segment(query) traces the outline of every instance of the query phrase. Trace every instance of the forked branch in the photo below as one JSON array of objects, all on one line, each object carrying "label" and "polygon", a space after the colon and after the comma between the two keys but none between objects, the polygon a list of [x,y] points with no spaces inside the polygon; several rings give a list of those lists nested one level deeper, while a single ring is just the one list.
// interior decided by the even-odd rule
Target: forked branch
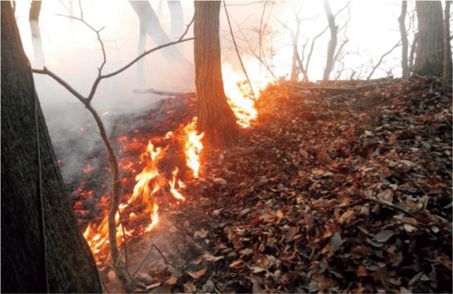
[{"label": "forked branch", "polygon": [[80,17],[67,16],[61,15],[81,22],[86,25],[89,29],[96,33],[99,44],[100,43],[103,56],[103,60],[98,70],[98,75],[93,84],[88,98],[82,95],[65,81],[56,74],[45,67],[42,69],[32,69],[33,72],[39,74],[45,74],[51,77],[64,87],[80,101],[92,115],[95,120],[98,127],[100,136],[107,150],[109,157],[109,161],[112,177],[112,194],[108,216],[109,240],[111,257],[112,255],[114,269],[122,285],[127,292],[132,292],[134,288],[134,280],[127,270],[127,266],[123,266],[120,257],[116,238],[117,236],[117,227],[115,219],[118,209],[121,191],[121,185],[118,162],[115,152],[109,139],[104,125],[101,118],[98,113],[93,107],[91,102],[95,95],[98,86],[101,80],[115,76],[124,71],[143,58],[147,55],[160,49],[195,39],[193,38],[183,39],[189,30],[190,24],[178,41],[172,42],[158,46],[143,53],[121,68],[108,74],[103,75],[102,71],[107,61],[105,49],[100,33],[103,29],[96,30],[84,20],[81,2],[79,2],[80,8]]}]

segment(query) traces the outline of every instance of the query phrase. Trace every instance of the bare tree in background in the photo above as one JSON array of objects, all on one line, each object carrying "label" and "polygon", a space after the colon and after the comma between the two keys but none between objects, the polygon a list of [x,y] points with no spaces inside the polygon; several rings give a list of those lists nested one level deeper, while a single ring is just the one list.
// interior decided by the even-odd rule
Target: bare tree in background
[{"label": "bare tree in background", "polygon": [[205,132],[205,137],[212,146],[220,148],[231,146],[236,142],[238,134],[237,129],[236,118],[228,103],[224,90],[221,68],[221,54],[219,32],[219,28],[220,24],[219,17],[221,2],[217,1],[195,1],[194,32],[195,79],[198,104],[198,118],[197,127],[200,132]]},{"label": "bare tree in background", "polygon": [[[137,54],[141,54],[145,51],[146,37],[147,34],[152,39],[156,46],[171,42],[172,41],[168,35],[164,31],[154,10],[148,1],[134,1],[130,0],[129,2],[132,7],[139,18],[140,22],[140,34]],[[171,62],[173,67],[181,69],[181,72],[188,73],[192,71],[192,65],[175,46],[165,48],[162,52],[167,60]],[[145,76],[144,61],[140,60],[137,65],[138,77],[139,86],[143,87],[144,85]],[[171,9],[172,16],[176,15],[181,12],[175,12],[175,7],[178,5],[173,5]],[[170,9],[170,2],[169,7]]]},{"label": "bare tree in background", "polygon": [[282,21],[279,20],[279,22],[283,27],[289,31],[291,37],[293,48],[292,66],[290,78],[290,82],[296,82],[298,78],[298,71],[302,72],[303,76],[303,81],[308,81],[308,76],[306,71],[304,68],[301,58],[299,54],[299,47],[300,27],[303,20],[299,16],[303,6],[301,4],[297,9],[293,1],[293,7],[294,20],[296,24],[296,30],[294,31],[287,25]]},{"label": "bare tree in background", "polygon": [[181,2],[180,0],[167,0],[167,2],[170,14],[171,20],[171,28],[170,39],[173,41],[177,39],[183,34],[185,29],[184,24],[184,17]]},{"label": "bare tree in background", "polygon": [[418,20],[419,36],[419,43],[416,49],[416,55],[414,69],[413,73],[422,76],[435,76],[440,77],[442,72],[442,59],[443,37],[443,20],[442,5],[440,1],[416,1],[416,7]]},{"label": "bare tree in background", "polygon": [[335,23],[335,19],[333,14],[331,10],[329,1],[323,1],[324,7],[328,21],[330,30],[331,36],[328,47],[327,53],[327,57],[326,66],[324,70],[323,79],[323,81],[328,81],[329,79],[330,74],[332,71],[334,67],[334,56],[337,45],[338,40],[337,39],[338,27]]},{"label": "bare tree in background", "polygon": [[403,78],[407,78],[409,74],[408,61],[408,40],[405,23],[407,11],[407,1],[402,1],[401,12],[401,13],[398,19],[401,38],[402,44],[402,57],[401,62],[402,72],[402,76]]},{"label": "bare tree in background", "polygon": [[447,92],[448,86],[453,82],[451,81],[452,75],[452,56],[450,40],[450,11],[451,1],[447,0],[445,3],[444,24],[444,34],[443,39],[444,43],[443,52],[443,87],[445,92]]},{"label": "bare tree in background", "polygon": [[42,1],[32,1],[29,13],[29,18],[30,26],[32,37],[32,46],[33,46],[35,66],[38,68],[43,68],[45,63],[44,53],[42,43],[42,37],[41,39],[39,20],[41,9]]}]

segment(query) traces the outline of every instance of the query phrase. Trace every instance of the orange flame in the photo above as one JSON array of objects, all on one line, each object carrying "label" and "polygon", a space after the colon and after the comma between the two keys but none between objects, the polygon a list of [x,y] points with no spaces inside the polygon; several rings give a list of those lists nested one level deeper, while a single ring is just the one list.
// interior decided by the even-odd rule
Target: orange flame
[{"label": "orange flame", "polygon": [[183,135],[184,152],[186,156],[186,162],[187,166],[191,169],[195,178],[198,178],[199,174],[200,162],[200,158],[199,158],[201,150],[203,149],[203,145],[201,141],[204,135],[204,133],[197,135],[196,125],[197,117],[194,117],[191,123],[190,123],[183,128],[184,136]]},{"label": "orange flame", "polygon": [[[179,200],[185,200],[185,198],[175,187],[176,181],[176,177],[179,170],[177,167],[176,167],[172,174],[173,174],[173,178],[172,179],[169,183],[170,187],[170,191],[174,198],[178,199]],[[183,188],[185,187],[181,185],[182,181],[178,181],[179,188]]]},{"label": "orange flame", "polygon": [[[191,122],[174,132],[169,132],[164,136],[157,138],[153,138],[153,142],[160,143],[165,139],[168,146],[155,148],[150,139],[144,153],[140,156],[144,163],[143,169],[135,177],[136,182],[131,196],[126,202],[119,205],[119,210],[115,218],[117,229],[117,242],[120,247],[126,238],[152,231],[159,222],[159,200],[156,196],[162,191],[162,195],[168,195],[165,190],[169,191],[173,198],[180,201],[186,201],[182,191],[186,186],[178,177],[179,167],[174,168],[171,179],[165,178],[165,173],[160,174],[158,164],[164,158],[169,145],[175,140],[179,141],[186,158],[186,165],[190,170],[194,178],[198,178],[200,171],[200,154],[203,149],[202,139],[205,133],[197,134],[196,127],[197,120],[195,116]],[[258,114],[255,108],[255,103],[250,94],[250,88],[247,83],[239,82],[244,80],[242,73],[235,72],[230,64],[224,63],[222,67],[226,96],[229,98],[228,102],[234,111],[240,125],[245,128],[249,127]],[[103,211],[102,222],[89,224],[83,233],[95,257],[99,261],[101,254],[109,243],[108,218],[108,208]],[[120,221],[120,213],[124,214],[126,210],[139,205],[140,212],[135,210],[129,214],[129,222],[139,218],[135,213],[150,215],[149,223],[138,229],[128,230]],[[117,138],[117,142],[124,144],[122,150],[135,150],[143,147],[138,139],[129,140],[127,135]],[[120,164],[123,169],[132,167],[134,163],[128,159]],[[260,89],[259,84],[252,83],[253,88]],[[90,172],[90,168],[86,167],[84,172]],[[91,196],[92,192],[86,194],[87,198]]]},{"label": "orange flame", "polygon": [[[251,88],[245,76],[242,71],[235,71],[232,66],[232,65],[227,62],[222,62],[222,74],[225,93],[228,99],[228,102],[234,113],[237,119],[237,123],[244,128],[250,127],[252,121],[257,118],[258,113],[255,107],[255,98],[258,100],[258,91],[260,90],[271,81],[267,76],[262,76],[257,69],[259,69],[255,62],[247,58],[243,58],[243,61],[246,65],[249,78],[250,78]],[[256,98],[253,97],[251,86],[253,89]]]}]

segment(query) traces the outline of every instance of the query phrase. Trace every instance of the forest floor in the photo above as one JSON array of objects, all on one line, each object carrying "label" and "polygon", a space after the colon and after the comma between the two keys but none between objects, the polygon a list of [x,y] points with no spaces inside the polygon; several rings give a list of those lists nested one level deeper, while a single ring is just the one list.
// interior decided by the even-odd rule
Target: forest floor
[{"label": "forest floor", "polygon": [[[225,151],[207,150],[203,157],[202,178],[193,184],[187,201],[172,211],[163,213],[163,226],[150,236],[169,261],[149,262],[137,276],[137,292],[164,292],[271,293],[282,292],[311,293],[315,292],[452,293],[452,93],[442,94],[440,80],[418,79],[410,82],[394,79],[375,87],[337,93],[327,90],[311,91],[282,84],[269,86],[259,99],[259,120],[252,128],[241,130],[239,146]],[[150,249],[142,243],[129,246],[145,252]],[[329,82],[328,87],[345,87],[344,83]],[[179,254],[172,253],[171,246],[180,248]],[[365,83],[354,82],[354,88]]]}]

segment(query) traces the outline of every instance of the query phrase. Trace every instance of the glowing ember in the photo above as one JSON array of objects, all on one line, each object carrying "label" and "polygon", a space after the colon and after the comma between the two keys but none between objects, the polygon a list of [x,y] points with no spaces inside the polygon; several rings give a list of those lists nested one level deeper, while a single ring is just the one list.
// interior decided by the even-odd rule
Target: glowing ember
[{"label": "glowing ember", "polygon": [[183,140],[184,148],[184,152],[186,156],[187,165],[193,172],[194,177],[198,178],[199,174],[200,162],[200,153],[203,148],[203,144],[201,142],[202,137],[203,139],[204,133],[197,135],[196,124],[197,119],[198,118],[194,117],[191,123],[190,123],[183,128],[184,136]]}]

